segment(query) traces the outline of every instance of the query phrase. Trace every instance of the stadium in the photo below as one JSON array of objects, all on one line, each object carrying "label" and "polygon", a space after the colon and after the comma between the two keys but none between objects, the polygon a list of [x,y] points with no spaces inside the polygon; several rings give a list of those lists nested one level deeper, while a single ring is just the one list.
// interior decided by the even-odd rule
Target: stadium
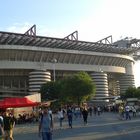
[{"label": "stadium", "polygon": [[65,76],[73,74],[80,71],[84,71],[88,73],[96,84],[96,95],[93,100],[104,101],[108,98],[114,96],[118,96],[126,90],[129,86],[135,86],[134,77],[133,66],[136,60],[140,57],[136,54],[139,50],[139,39],[126,39],[118,41],[113,43],[112,36],[109,36],[96,42],[78,41],[78,32],[76,31],[69,35],[63,38],[59,38],[40,36],[36,35],[36,25],[33,25],[28,31],[23,34],[16,33],[10,32],[0,32],[0,98],[8,97],[32,95],[33,94],[39,92],[40,86],[47,81],[56,80]]}]

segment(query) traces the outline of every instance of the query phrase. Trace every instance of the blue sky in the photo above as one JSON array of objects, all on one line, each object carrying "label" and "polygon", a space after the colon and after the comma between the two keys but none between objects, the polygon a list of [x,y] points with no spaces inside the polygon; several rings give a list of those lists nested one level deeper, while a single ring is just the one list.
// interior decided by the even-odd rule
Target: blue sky
[{"label": "blue sky", "polygon": [[[140,10],[139,6],[140,4],[140,0],[2,0],[0,6],[0,31],[8,31],[22,33],[26,32],[33,24],[37,25],[37,35],[47,36],[58,37],[62,38],[78,29],[79,35],[79,40],[92,41],[97,41],[112,34],[114,41],[127,37],[131,37],[140,39],[140,30],[139,32],[140,24],[139,16]],[[140,62],[137,62],[135,66],[136,84],[137,86],[140,85],[139,74]]]},{"label": "blue sky", "polygon": [[10,1],[4,0],[6,1],[1,2],[0,9],[0,18],[5,20],[1,20],[0,26],[0,30],[12,31],[21,32],[25,32],[28,28],[34,24],[36,24],[38,29],[37,28],[37,33],[39,34],[52,36],[63,37],[76,30],[83,31],[79,28],[83,28],[81,23],[83,23],[84,24],[87,19],[88,18],[96,16],[96,13],[101,0],[14,0]]}]

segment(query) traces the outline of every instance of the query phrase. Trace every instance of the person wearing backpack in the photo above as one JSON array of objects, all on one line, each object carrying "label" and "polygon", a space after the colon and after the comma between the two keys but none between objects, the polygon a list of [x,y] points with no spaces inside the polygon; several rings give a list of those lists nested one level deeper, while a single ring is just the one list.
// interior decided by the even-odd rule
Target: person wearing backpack
[{"label": "person wearing backpack", "polygon": [[39,137],[42,137],[42,140],[52,140],[52,136],[53,126],[53,122],[52,118],[49,113],[47,108],[45,108],[42,115],[41,116],[39,122]]}]

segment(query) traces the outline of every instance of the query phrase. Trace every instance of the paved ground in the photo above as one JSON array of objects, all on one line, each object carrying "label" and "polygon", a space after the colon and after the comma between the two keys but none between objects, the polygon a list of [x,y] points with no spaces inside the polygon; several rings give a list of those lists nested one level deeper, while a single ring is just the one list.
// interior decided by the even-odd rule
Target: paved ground
[{"label": "paved ground", "polygon": [[[120,120],[117,118],[117,114],[111,113],[103,113],[102,115],[98,117],[98,116],[89,117],[88,121],[88,125],[84,126],[83,124],[83,120],[81,119],[74,120],[73,125],[73,129],[68,128],[67,122],[66,120],[63,124],[63,129],[59,129],[59,125],[58,122],[55,122],[55,129],[53,133],[53,139],[56,140],[135,140],[140,140],[140,117],[132,118],[132,120],[123,120],[125,121]],[[14,136],[15,140],[40,140],[40,138],[38,136],[38,128],[37,124],[25,124],[27,125],[22,125],[16,126],[14,133]]]}]

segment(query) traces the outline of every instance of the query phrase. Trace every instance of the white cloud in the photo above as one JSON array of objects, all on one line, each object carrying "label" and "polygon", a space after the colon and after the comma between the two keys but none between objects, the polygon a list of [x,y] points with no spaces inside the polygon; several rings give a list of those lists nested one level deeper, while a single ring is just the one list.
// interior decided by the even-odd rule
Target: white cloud
[{"label": "white cloud", "polygon": [[[54,37],[63,38],[69,34],[72,32],[69,30],[58,28],[57,29],[47,28],[47,25],[36,25],[36,34],[40,36],[47,36]],[[23,23],[15,23],[6,29],[6,31],[11,32],[20,33],[24,33],[31,28],[34,24],[27,22]],[[65,33],[67,32],[68,34]]]},{"label": "white cloud", "polygon": [[29,28],[33,26],[33,24],[31,23],[26,22],[24,23],[15,23],[11,26],[6,29],[7,31],[12,32],[21,33],[25,33]]},{"label": "white cloud", "polygon": [[81,22],[79,26],[80,35],[82,39],[85,39],[93,41],[94,40],[98,40],[110,35],[113,35],[114,40],[116,40],[120,39],[121,35],[124,38],[128,36],[129,37],[135,37],[140,38],[140,33],[138,29],[139,29],[140,21],[138,17],[139,17],[140,10],[139,9],[140,1],[138,0],[104,0],[102,4],[96,13],[91,14],[91,15],[82,21]]}]

